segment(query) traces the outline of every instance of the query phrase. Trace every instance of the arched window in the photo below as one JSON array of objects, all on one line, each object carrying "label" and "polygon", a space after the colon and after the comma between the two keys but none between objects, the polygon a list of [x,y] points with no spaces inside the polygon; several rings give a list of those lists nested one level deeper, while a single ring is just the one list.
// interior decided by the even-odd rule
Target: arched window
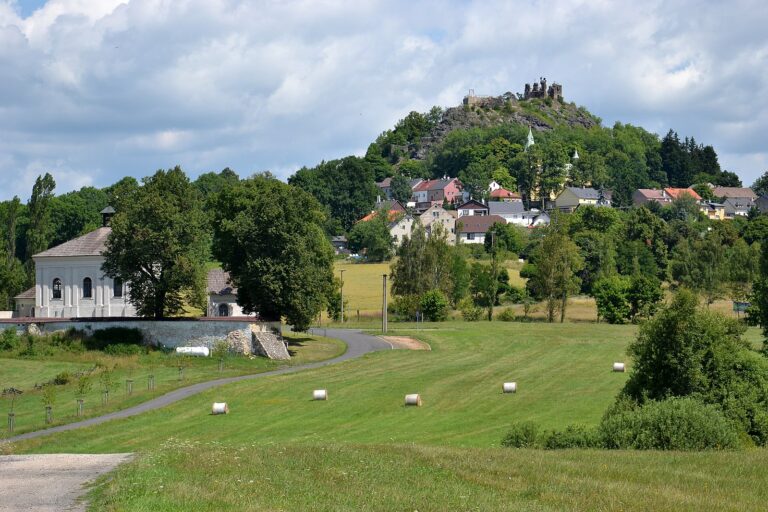
[{"label": "arched window", "polygon": [[61,281],[58,277],[53,280],[52,287],[52,298],[60,300],[62,298]]},{"label": "arched window", "polygon": [[83,298],[92,298],[92,282],[91,278],[87,277],[83,280],[83,287],[82,291],[83,293]]},{"label": "arched window", "polygon": [[218,316],[222,317],[226,317],[229,316],[229,308],[227,304],[221,304],[219,305],[218,310]]},{"label": "arched window", "polygon": [[123,283],[122,279],[116,277],[113,282],[113,295],[115,298],[119,298],[123,297]]}]

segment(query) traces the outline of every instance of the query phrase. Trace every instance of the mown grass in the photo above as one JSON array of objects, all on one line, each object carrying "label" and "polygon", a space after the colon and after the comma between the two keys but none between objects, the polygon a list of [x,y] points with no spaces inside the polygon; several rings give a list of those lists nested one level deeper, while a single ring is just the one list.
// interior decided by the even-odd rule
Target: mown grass
[{"label": "mown grass", "polygon": [[[263,372],[289,365],[295,365],[332,358],[343,353],[346,347],[340,341],[321,337],[286,333],[290,343],[289,348],[293,356],[290,362],[274,361],[259,357],[225,356],[222,372],[217,358],[179,358],[172,354],[153,352],[136,356],[110,356],[96,350],[77,353],[55,350],[52,355],[22,359],[0,358],[0,390],[11,386],[24,392],[15,399],[15,435],[56,425],[64,424],[126,408],[156,397],[180,387],[207,380]],[[63,372],[71,374],[70,384],[55,386],[54,423],[46,425],[42,389],[35,389],[35,384],[44,384]],[[77,372],[88,374],[91,386],[84,397],[84,416],[77,417],[78,379]],[[106,368],[111,372],[112,380],[107,404],[102,403],[105,386],[100,377]],[[154,375],[155,389],[148,389],[148,375]],[[133,381],[131,394],[129,395],[126,382],[129,378]],[[0,433],[0,439],[11,436],[4,428]],[[10,400],[5,400],[5,413],[10,409]],[[179,373],[180,365],[185,368]]]},{"label": "mown grass", "polygon": [[[573,324],[463,323],[440,324],[440,329],[411,332],[430,344],[432,351],[385,351],[330,367],[218,388],[149,414],[99,426],[97,436],[90,428],[44,438],[22,445],[24,450],[90,452],[143,450],[168,437],[213,440],[231,443],[247,443],[256,438],[263,442],[333,442],[394,443],[413,442],[440,445],[497,447],[510,422],[529,418],[550,429],[574,422],[595,425],[626,379],[626,374],[611,373],[612,362],[626,359],[625,348],[637,329],[631,326]],[[208,415],[212,401],[228,401],[232,412],[226,417]],[[402,404],[405,393],[422,393],[425,405],[420,408],[405,408]],[[312,389],[327,388],[331,399],[327,402],[310,402]],[[519,392],[515,395],[502,395],[500,389],[502,382],[517,380]]]},{"label": "mown grass", "polygon": [[[91,493],[93,510],[302,510],[325,511],[380,510],[509,510],[538,511],[561,510],[764,510],[768,489],[766,451],[688,453],[579,450],[551,451],[501,449],[500,440],[511,422],[533,420],[545,428],[558,428],[570,423],[595,425],[624,383],[628,375],[610,372],[613,360],[629,362],[625,350],[637,327],[579,323],[570,324],[455,322],[395,332],[413,335],[431,344],[432,351],[385,351],[329,367],[225,386],[141,416],[16,444],[9,449],[14,452],[138,452],[137,459],[101,482]],[[404,393],[420,392],[425,400],[422,408],[405,408],[402,403]],[[212,401],[227,401],[232,411],[228,416],[210,416]],[[518,394],[502,395],[499,387],[506,380],[518,381]],[[312,389],[328,388],[328,402],[311,402]]]},{"label": "mown grass", "polygon": [[551,452],[527,450],[460,448],[394,444],[384,445],[327,444],[265,446],[259,439],[237,447],[217,443],[170,440],[160,449],[120,468],[91,492],[93,510],[128,511],[310,510],[315,511],[515,511],[604,510],[641,511],[764,510],[768,492],[768,460],[762,450],[739,453],[696,453],[569,451]]}]

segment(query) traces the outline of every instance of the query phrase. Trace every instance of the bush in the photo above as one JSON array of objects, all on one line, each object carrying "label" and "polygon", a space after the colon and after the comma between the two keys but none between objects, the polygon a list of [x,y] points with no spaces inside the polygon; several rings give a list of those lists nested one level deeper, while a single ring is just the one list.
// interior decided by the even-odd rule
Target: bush
[{"label": "bush", "polygon": [[420,301],[420,307],[421,311],[428,321],[436,322],[445,320],[447,316],[449,304],[447,299],[441,291],[437,290],[430,290],[423,295]]},{"label": "bush", "polygon": [[88,349],[95,350],[102,350],[110,344],[142,345],[144,342],[144,337],[140,330],[135,328],[112,327],[95,331],[90,339],[86,340],[86,345]]},{"label": "bush", "polygon": [[66,371],[63,371],[56,375],[52,381],[54,385],[66,385],[71,381],[72,377],[70,373]]},{"label": "bush", "polygon": [[505,308],[496,316],[497,320],[507,322],[516,321],[517,317],[513,309],[511,308]]},{"label": "bush", "polygon": [[419,309],[419,297],[415,295],[396,296],[389,308],[389,312],[395,315],[397,320],[402,321],[413,321],[416,317],[416,313]]},{"label": "bush", "polygon": [[10,351],[14,350],[18,347],[19,343],[19,337],[17,333],[15,328],[6,328],[0,336],[0,351]]},{"label": "bush", "polygon": [[483,309],[475,305],[471,299],[472,298],[465,298],[460,302],[459,306],[462,316],[465,321],[473,322],[478,321],[483,317],[484,311]]},{"label": "bush", "polygon": [[516,448],[532,448],[537,446],[537,439],[538,427],[535,423],[528,421],[530,422],[514,423],[502,441],[502,446]]},{"label": "bush", "polygon": [[118,343],[112,344],[106,346],[103,350],[104,353],[109,355],[116,356],[132,356],[141,354],[144,350],[142,346],[123,343]]},{"label": "bush", "polygon": [[728,421],[717,407],[705,404],[693,398],[670,398],[662,401],[651,401],[642,406],[629,410],[622,410],[606,416],[599,426],[600,441],[605,448],[626,449],[690,450],[732,449],[739,447],[739,438],[737,429]]},{"label": "bush", "polygon": [[587,427],[582,425],[569,425],[562,431],[547,431],[542,436],[541,444],[547,449],[593,448],[598,448],[602,447],[600,435],[596,429]]}]

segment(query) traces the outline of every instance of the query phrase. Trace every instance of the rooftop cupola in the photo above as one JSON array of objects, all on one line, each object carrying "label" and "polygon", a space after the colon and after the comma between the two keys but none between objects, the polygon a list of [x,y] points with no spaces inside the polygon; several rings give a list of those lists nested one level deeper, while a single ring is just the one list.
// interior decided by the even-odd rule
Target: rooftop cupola
[{"label": "rooftop cupola", "polygon": [[102,216],[102,227],[109,227],[111,220],[115,213],[115,208],[108,206],[100,212]]}]

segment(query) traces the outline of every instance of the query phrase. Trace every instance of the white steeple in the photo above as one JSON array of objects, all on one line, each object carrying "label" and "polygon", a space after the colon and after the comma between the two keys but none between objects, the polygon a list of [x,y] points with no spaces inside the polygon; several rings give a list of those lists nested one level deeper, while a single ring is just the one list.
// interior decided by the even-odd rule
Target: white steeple
[{"label": "white steeple", "polygon": [[574,149],[574,153],[572,157],[573,160],[578,160],[580,158],[578,153],[577,149]]},{"label": "white steeple", "polygon": [[527,140],[525,146],[525,150],[526,150],[531,146],[535,144],[531,128],[529,125],[529,132],[527,138]]}]

